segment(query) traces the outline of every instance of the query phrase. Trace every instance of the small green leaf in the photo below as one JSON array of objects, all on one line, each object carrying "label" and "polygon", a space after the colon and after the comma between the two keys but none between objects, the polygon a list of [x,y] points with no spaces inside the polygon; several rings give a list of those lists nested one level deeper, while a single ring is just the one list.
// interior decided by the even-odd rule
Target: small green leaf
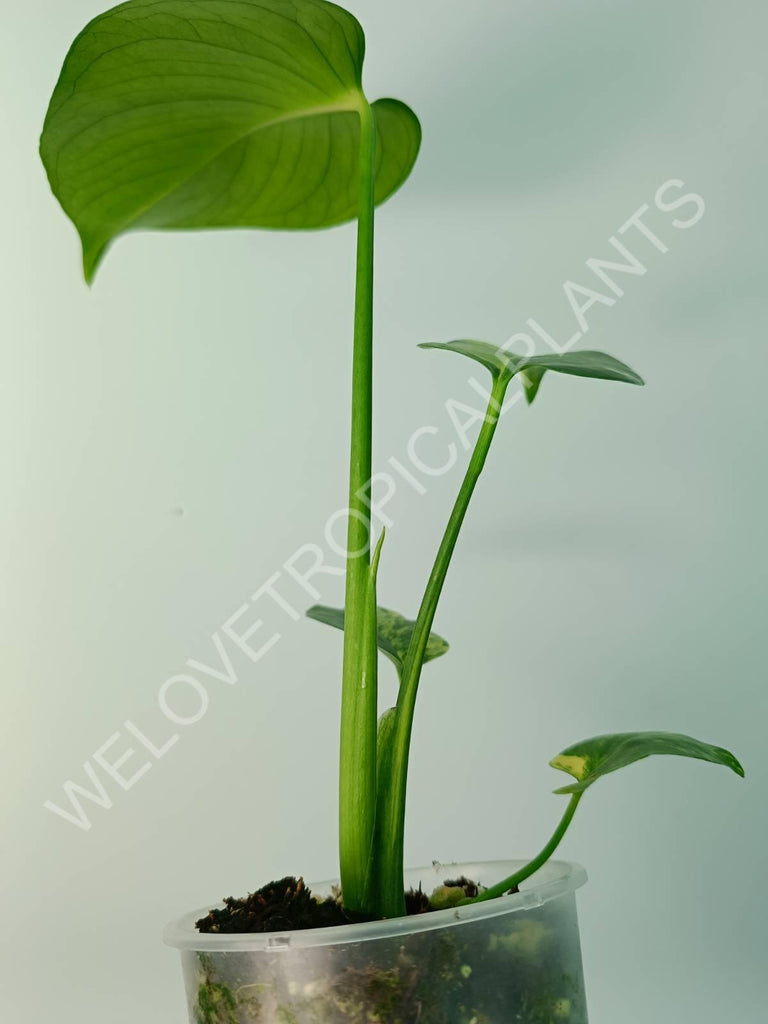
[{"label": "small green leaf", "polygon": [[605,353],[587,350],[566,353],[528,357],[518,356],[490,343],[474,340],[458,340],[445,343],[423,343],[419,347],[426,349],[439,349],[464,355],[480,363],[488,369],[495,380],[502,378],[509,380],[520,373],[527,401],[530,405],[537,395],[543,376],[547,370],[573,375],[643,385],[643,379],[624,363]]},{"label": "small green leaf", "polygon": [[727,767],[743,778],[744,770],[733,754],[726,750],[681,734],[662,732],[638,732],[600,736],[577,743],[562,752],[550,761],[551,766],[567,773],[575,778],[577,782],[554,791],[559,794],[571,794],[582,793],[602,776],[653,755],[674,755],[704,760]]},{"label": "small green leaf", "polygon": [[487,342],[465,339],[442,343],[434,342],[419,344],[421,349],[438,349],[463,355],[480,363],[490,371],[495,380],[504,375],[511,379],[522,361],[522,357],[507,352],[502,348]]},{"label": "small green leaf", "polygon": [[[67,56],[48,109],[41,140],[41,155],[53,191],[81,234],[85,275],[90,281],[111,240],[130,230],[258,227],[290,229],[326,228],[357,216],[360,115],[367,102],[360,86],[365,44],[362,28],[351,14],[326,0],[130,0],[92,20],[75,40]],[[406,180],[418,154],[421,136],[418,118],[401,102],[383,98],[372,105],[377,129],[375,199],[382,202]]]},{"label": "small green leaf", "polygon": [[[403,617],[397,613],[382,607],[378,607],[377,618],[377,629],[378,649],[395,664],[399,675],[402,674],[405,660],[416,623]],[[317,605],[310,608],[306,613],[309,618],[343,630],[345,618],[344,610]],[[445,654],[449,648],[448,643],[435,633],[431,633],[428,642],[424,662],[431,661]]]},{"label": "small green leaf", "polygon": [[535,356],[524,359],[518,364],[518,371],[527,371],[534,368],[536,372],[550,370],[562,373],[585,377],[623,382],[638,385],[644,385],[643,379],[627,365],[615,358],[603,352],[587,350],[558,354]]}]

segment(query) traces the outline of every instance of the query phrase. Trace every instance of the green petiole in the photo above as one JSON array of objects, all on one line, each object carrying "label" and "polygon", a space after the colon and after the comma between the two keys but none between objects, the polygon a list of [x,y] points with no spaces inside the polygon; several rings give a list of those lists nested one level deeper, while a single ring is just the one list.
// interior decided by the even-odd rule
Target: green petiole
[{"label": "green petiole", "polygon": [[516,887],[542,867],[551,857],[561,842],[573,818],[583,793],[577,793],[572,795],[565,812],[549,841],[539,854],[524,867],[517,872],[493,886],[482,891],[478,896],[460,901],[458,906],[489,900],[503,895],[511,889]]},{"label": "green petiole", "polygon": [[380,842],[374,852],[377,912],[386,918],[405,914],[403,883],[404,834],[409,753],[415,707],[421,673],[430,632],[450,563],[471,498],[483,468],[494,436],[510,377],[503,374],[495,378],[484,421],[439,549],[418,614],[401,682],[390,743],[390,762],[385,784],[379,786],[377,797],[377,836]]},{"label": "green petiole", "polygon": [[372,109],[366,102],[360,111],[359,199],[354,330],[348,541],[345,606],[347,621],[344,637],[339,792],[339,847],[341,880],[346,907],[359,912],[365,909],[365,892],[374,828],[376,796],[376,687],[366,680],[364,666],[370,566],[370,513],[363,496],[371,476],[372,429],[372,370],[374,227],[374,178],[376,130]]}]

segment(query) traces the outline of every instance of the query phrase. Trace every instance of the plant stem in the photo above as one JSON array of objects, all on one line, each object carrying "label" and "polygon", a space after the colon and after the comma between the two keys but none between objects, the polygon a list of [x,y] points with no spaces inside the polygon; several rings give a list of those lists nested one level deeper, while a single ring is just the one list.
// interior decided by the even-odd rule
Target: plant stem
[{"label": "plant stem", "polygon": [[534,873],[548,861],[559,845],[572,820],[583,793],[579,792],[572,795],[565,812],[560,822],[548,843],[536,857],[524,867],[514,874],[497,884],[485,890],[476,897],[460,901],[458,905],[462,905],[489,900],[501,896],[518,885]]},{"label": "plant stem", "polygon": [[376,686],[366,686],[363,668],[366,614],[370,559],[370,528],[369,509],[365,499],[371,476],[372,440],[372,370],[374,227],[374,170],[376,131],[373,113],[367,102],[360,112],[361,127],[352,392],[352,408],[344,647],[340,744],[339,833],[340,871],[344,902],[350,910],[364,910],[366,876],[370,857],[375,813],[376,771]]},{"label": "plant stem", "polygon": [[502,375],[495,379],[485,418],[438,552],[419,611],[408,653],[398,698],[391,757],[392,761],[387,787],[379,786],[377,812],[378,818],[376,831],[378,844],[375,853],[376,911],[386,917],[402,916],[405,912],[403,876],[404,838],[408,762],[415,706],[421,671],[432,624],[451,559],[474,490],[485,463],[498,421],[509,379]]}]

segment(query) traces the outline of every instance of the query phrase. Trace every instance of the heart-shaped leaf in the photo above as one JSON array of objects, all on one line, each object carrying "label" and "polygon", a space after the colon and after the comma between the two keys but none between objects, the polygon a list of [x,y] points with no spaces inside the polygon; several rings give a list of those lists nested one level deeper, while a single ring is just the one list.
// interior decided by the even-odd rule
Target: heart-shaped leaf
[{"label": "heart-shaped leaf", "polygon": [[560,794],[581,794],[602,776],[653,755],[674,755],[703,760],[728,767],[740,776],[744,777],[744,770],[733,754],[726,750],[681,734],[662,732],[638,732],[600,736],[577,743],[566,749],[549,762],[553,767],[563,771],[576,778],[577,782],[554,791]]},{"label": "heart-shaped leaf", "polygon": [[[326,0],[131,0],[94,19],[73,42],[51,100],[41,140],[41,154],[52,189],[82,238],[85,275],[90,281],[109,243],[120,234],[140,228],[165,229],[254,227],[299,229],[331,226],[356,217],[360,115],[367,105],[361,86],[364,45],[363,30],[352,15]],[[395,100],[384,99],[372,104],[377,130],[375,197],[381,203],[407,179],[420,146],[420,124],[410,108]]]},{"label": "heart-shaped leaf", "polygon": [[473,340],[458,340],[445,343],[425,343],[419,346],[426,349],[439,349],[464,355],[480,363],[490,371],[494,379],[504,378],[509,380],[520,373],[528,403],[532,403],[538,392],[544,373],[548,370],[573,375],[643,385],[643,379],[624,363],[605,353],[588,350],[529,357],[518,356],[490,343]]},{"label": "heart-shaped leaf", "polygon": [[[379,650],[391,660],[397,668],[398,674],[402,675],[405,660],[416,623],[391,610],[379,606],[377,612],[377,633]],[[310,608],[306,613],[308,617],[343,631],[345,619],[344,610],[317,605]],[[431,633],[428,641],[424,662],[431,661],[445,654],[449,648],[448,643],[435,633]]]}]

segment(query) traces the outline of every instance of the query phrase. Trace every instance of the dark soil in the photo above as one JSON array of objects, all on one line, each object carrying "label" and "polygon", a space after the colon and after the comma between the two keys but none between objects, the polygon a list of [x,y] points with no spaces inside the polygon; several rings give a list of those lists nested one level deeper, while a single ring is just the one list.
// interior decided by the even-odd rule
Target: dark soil
[{"label": "dark soil", "polygon": [[288,877],[272,882],[244,898],[237,899],[229,897],[224,900],[224,909],[212,909],[207,916],[196,922],[197,930],[207,933],[249,933],[307,929],[349,924],[363,919],[358,915],[352,915],[345,910],[339,901],[331,897],[322,900],[314,898],[302,878]]},{"label": "dark soil", "polygon": [[[346,911],[338,897],[316,898],[301,878],[289,876],[278,881],[274,881],[243,898],[225,898],[223,908],[214,909],[195,923],[197,928],[202,933],[259,933],[329,927],[359,922],[373,919]],[[429,898],[420,887],[405,893],[407,916],[433,912]],[[467,898],[478,895],[478,885],[463,876],[457,880],[444,883],[448,887],[463,888]]]},{"label": "dark soil", "polygon": [[428,895],[422,891],[421,885],[416,889],[410,888],[405,894],[406,914],[410,916],[431,912],[432,908],[429,902]]}]

